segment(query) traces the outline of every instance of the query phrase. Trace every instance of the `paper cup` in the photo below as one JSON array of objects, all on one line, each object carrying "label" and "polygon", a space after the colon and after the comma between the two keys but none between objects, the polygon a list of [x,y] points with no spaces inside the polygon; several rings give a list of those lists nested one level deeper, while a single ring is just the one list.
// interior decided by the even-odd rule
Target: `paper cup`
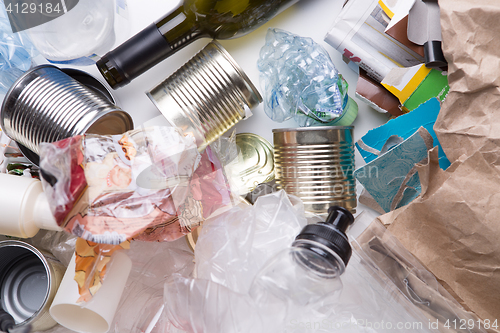
[{"label": "paper cup", "polygon": [[80,296],[78,292],[78,287],[77,283],[74,279],[75,273],[75,256],[74,254],[66,272],[50,309],[50,313],[53,319],[63,326],[71,330],[82,333],[104,333],[109,330],[118,306],[129,274],[132,266],[130,258],[122,251],[114,252],[102,286],[90,302],[80,305],[77,301]]}]

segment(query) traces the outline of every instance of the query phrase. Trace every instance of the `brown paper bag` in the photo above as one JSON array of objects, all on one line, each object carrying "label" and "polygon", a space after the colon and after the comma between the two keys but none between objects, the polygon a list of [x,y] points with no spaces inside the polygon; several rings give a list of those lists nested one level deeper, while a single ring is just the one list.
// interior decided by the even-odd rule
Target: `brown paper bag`
[{"label": "brown paper bag", "polygon": [[437,136],[448,158],[452,162],[464,154],[471,156],[477,151],[490,152],[485,157],[490,163],[500,164],[500,82],[500,0],[439,0],[441,11],[441,16],[443,51],[449,63],[449,71],[448,75],[450,90],[434,127]]},{"label": "brown paper bag", "polygon": [[443,281],[462,302],[484,320],[489,320],[492,324],[496,319],[500,320],[500,171],[486,161],[482,154],[478,152],[468,158],[461,157],[446,171],[439,169],[437,149],[433,148],[429,155],[429,164],[418,166],[423,193],[409,205],[384,215],[379,218],[410,252],[418,258],[438,279]]}]

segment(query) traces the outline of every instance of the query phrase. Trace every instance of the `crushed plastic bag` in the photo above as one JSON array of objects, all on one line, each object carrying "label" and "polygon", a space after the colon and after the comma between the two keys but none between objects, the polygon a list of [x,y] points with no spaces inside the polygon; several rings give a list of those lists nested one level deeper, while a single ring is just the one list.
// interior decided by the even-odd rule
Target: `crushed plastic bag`
[{"label": "crushed plastic bag", "polygon": [[6,10],[5,9],[4,0],[0,0],[0,95],[5,95],[17,78],[32,67],[32,60],[38,53],[38,52],[29,39],[26,34],[22,32],[18,33],[13,33]]},{"label": "crushed plastic bag", "polygon": [[202,154],[198,152],[194,137],[181,134],[177,129],[170,127],[151,127],[130,131],[122,135],[109,136],[91,135],[77,136],[53,143],[42,143],[40,147],[41,166],[44,190],[57,223],[69,232],[91,242],[117,245],[127,240],[168,241],[175,240],[190,232],[218,210],[233,206],[231,192],[217,156],[208,147]]}]

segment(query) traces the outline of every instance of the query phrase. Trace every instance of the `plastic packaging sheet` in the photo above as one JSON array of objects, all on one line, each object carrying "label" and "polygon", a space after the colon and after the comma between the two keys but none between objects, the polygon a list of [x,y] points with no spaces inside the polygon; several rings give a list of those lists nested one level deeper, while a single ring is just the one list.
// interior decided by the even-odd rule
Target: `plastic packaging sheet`
[{"label": "plastic packaging sheet", "polygon": [[391,286],[398,293],[394,293],[394,298],[409,311],[414,312],[427,327],[439,332],[485,332],[484,325],[476,315],[464,309],[455,299],[417,259],[376,219],[369,226],[352,244],[367,268],[371,270],[373,279],[381,285]]},{"label": "plastic packaging sheet", "polygon": [[[196,248],[196,278],[176,274],[165,283],[165,315],[174,326],[187,332],[328,332],[336,331],[355,332],[444,332],[449,330],[444,326],[447,320],[468,320],[474,318],[449,296],[428,271],[420,266],[411,266],[416,260],[402,247],[387,247],[383,253],[384,258],[409,258],[403,266],[410,271],[398,270],[382,271],[378,265],[380,258],[372,254],[377,248],[368,247],[373,236],[368,238],[370,242],[355,244],[351,260],[340,280],[343,286],[340,294],[332,294],[316,303],[301,307],[288,303],[271,308],[266,304],[257,304],[252,297],[254,285],[252,281],[267,260],[286,247],[290,246],[306,220],[300,214],[300,204],[293,206],[283,191],[258,198],[255,206],[243,210],[236,208],[216,218],[206,222]],[[465,329],[464,331],[482,331]]]},{"label": "plastic packaging sheet", "polygon": [[299,198],[290,196],[291,202],[283,190],[258,199],[254,206],[244,208],[236,207],[229,212],[216,219],[208,221],[204,225],[195,249],[196,267],[197,278],[211,280],[239,293],[247,293],[249,289],[255,274],[275,253],[289,246],[295,237],[306,224],[303,205]]},{"label": "plastic packaging sheet", "polygon": [[166,319],[161,316],[164,307],[163,300],[163,286],[166,278],[175,273],[188,276],[192,274],[194,268],[193,255],[183,238],[173,242],[156,243],[136,241],[131,243],[131,249],[127,252],[133,264],[116,316],[109,333],[140,333],[144,332],[165,333],[173,333],[171,325]]},{"label": "plastic packaging sheet", "polygon": [[36,56],[38,52],[32,44],[26,34],[22,32],[13,34],[4,4],[4,0],[0,0],[0,96],[6,94],[10,87],[24,71],[26,71],[32,67],[32,58]]},{"label": "plastic packaging sheet", "polygon": [[72,137],[52,144],[42,143],[40,150],[44,190],[56,220],[67,231],[91,242],[117,245],[127,240],[170,241],[185,235],[218,210],[232,205],[231,193],[218,158],[208,147],[201,155],[198,151],[193,136],[183,136],[177,129],[169,127],[151,127],[130,131],[122,135],[111,136],[89,135]]}]

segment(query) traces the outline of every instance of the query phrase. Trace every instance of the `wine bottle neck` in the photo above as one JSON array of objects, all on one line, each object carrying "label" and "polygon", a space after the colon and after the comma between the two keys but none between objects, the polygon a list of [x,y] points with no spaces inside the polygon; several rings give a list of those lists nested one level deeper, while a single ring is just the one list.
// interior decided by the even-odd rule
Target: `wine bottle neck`
[{"label": "wine bottle neck", "polygon": [[97,67],[110,85],[115,89],[127,84],[132,80],[157,64],[194,40],[209,35],[203,33],[199,26],[194,14],[184,11],[182,5],[155,23],[152,24],[127,41],[105,55],[97,62]]},{"label": "wine bottle neck", "polygon": [[183,4],[181,3],[178,7],[155,23],[158,30],[164,37],[171,47],[173,54],[177,51],[195,40],[202,37],[209,37],[209,34],[203,31],[200,26],[195,14],[185,9]]}]

